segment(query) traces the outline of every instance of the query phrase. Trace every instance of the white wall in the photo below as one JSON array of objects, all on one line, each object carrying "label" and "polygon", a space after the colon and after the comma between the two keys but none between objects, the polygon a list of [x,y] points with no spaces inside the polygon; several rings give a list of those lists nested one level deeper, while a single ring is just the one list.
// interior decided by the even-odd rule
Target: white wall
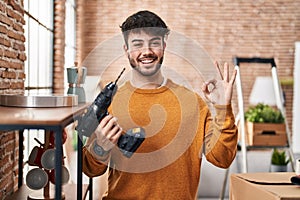
[{"label": "white wall", "polygon": [[295,45],[295,53],[294,72],[294,90],[293,109],[293,135],[292,139],[293,145],[293,149],[294,153],[300,153],[300,42],[296,42]]}]

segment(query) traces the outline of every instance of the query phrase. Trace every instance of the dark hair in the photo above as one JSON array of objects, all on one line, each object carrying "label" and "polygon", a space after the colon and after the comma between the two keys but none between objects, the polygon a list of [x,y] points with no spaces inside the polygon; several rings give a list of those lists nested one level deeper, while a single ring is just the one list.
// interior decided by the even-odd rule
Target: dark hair
[{"label": "dark hair", "polygon": [[129,32],[133,32],[138,33],[142,31],[142,30],[153,35],[159,35],[163,37],[168,34],[169,34],[170,30],[169,29],[165,23],[159,16],[152,12],[145,10],[144,11],[140,11],[130,16],[124,21],[120,27],[122,31],[123,35],[126,44],[127,46]]}]

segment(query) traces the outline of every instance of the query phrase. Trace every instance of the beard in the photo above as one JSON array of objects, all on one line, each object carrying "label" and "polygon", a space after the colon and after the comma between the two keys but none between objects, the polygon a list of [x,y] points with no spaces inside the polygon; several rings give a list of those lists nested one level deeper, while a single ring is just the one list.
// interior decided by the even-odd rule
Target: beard
[{"label": "beard", "polygon": [[160,69],[162,65],[163,61],[163,55],[160,59],[159,62],[155,65],[154,69],[150,71],[144,70],[140,67],[134,59],[130,58],[130,56],[128,56],[129,62],[132,68],[142,75],[145,76],[152,76],[156,74]]}]

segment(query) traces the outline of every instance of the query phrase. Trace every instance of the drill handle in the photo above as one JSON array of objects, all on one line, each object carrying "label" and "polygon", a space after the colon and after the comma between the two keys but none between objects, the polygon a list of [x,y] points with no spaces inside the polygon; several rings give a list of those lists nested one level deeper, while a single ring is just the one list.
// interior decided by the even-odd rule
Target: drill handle
[{"label": "drill handle", "polygon": [[[76,129],[78,133],[81,137],[84,136],[90,137],[91,135],[96,129],[99,124],[99,122],[96,113],[95,114],[93,107],[91,106],[93,105],[89,106],[86,112],[79,118],[77,127],[76,128]],[[103,115],[102,119],[104,117]]]}]

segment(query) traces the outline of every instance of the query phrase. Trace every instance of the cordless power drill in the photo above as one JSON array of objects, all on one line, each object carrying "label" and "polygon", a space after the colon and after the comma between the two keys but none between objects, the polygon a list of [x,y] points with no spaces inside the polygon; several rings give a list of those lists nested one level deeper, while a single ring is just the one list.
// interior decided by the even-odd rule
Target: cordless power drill
[{"label": "cordless power drill", "polygon": [[[116,82],[111,82],[105,86],[105,87],[98,95],[92,104],[88,107],[86,112],[79,117],[78,122],[76,129],[81,139],[83,136],[90,137],[91,135],[96,129],[100,122],[108,113],[108,109],[117,90],[117,82],[125,70],[125,67],[120,74],[115,81]],[[137,127],[127,131],[126,133],[121,135],[117,143],[120,150],[126,157],[130,158],[137,149],[145,139],[145,130],[141,127]]]}]

